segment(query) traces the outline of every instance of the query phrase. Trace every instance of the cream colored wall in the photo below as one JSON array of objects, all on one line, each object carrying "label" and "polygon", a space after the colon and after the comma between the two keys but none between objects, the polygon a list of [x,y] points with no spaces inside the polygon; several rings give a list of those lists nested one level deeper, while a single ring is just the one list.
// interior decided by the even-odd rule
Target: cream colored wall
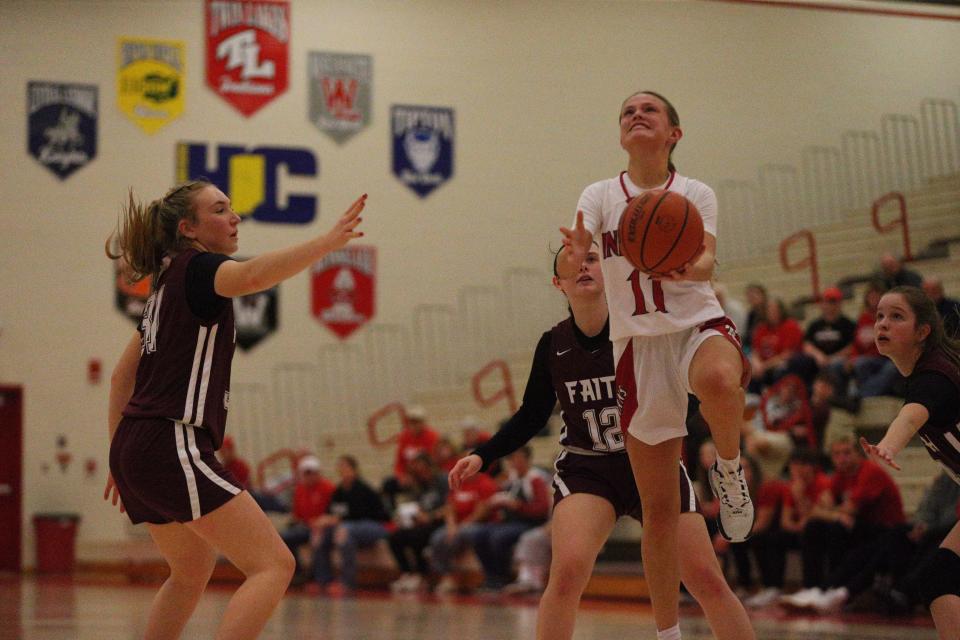
[{"label": "cream colored wall", "polygon": [[[377,321],[408,324],[414,303],[453,301],[459,286],[499,282],[505,267],[544,267],[558,226],[567,223],[582,187],[616,172],[623,163],[614,119],[622,99],[636,88],[653,88],[670,97],[680,111],[686,135],[675,156],[682,171],[714,184],[723,178],[751,179],[763,162],[796,162],[803,145],[836,143],[845,128],[877,128],[882,112],[914,113],[925,96],[960,99],[956,63],[960,58],[960,22],[703,2],[294,1],[289,91],[247,120],[204,85],[203,13],[201,1],[9,0],[0,3],[0,105],[0,203],[0,381],[25,387],[25,564],[33,564],[28,516],[36,511],[67,510],[82,513],[81,541],[120,539],[125,534],[121,519],[100,501],[107,458],[105,411],[108,383],[90,387],[84,379],[87,358],[102,358],[106,376],[133,326],[113,310],[110,266],[101,248],[129,185],[145,198],[157,197],[173,180],[176,141],[310,146],[320,160],[317,180],[288,180],[289,187],[319,194],[319,219],[307,228],[250,223],[242,228],[242,252],[253,254],[322,232],[358,193],[370,193],[364,231],[379,251]],[[25,91],[28,80],[96,83],[100,91],[98,158],[62,183],[26,153]],[[180,39],[187,42],[186,113],[155,135],[147,136],[116,107],[115,46],[120,35]],[[340,147],[307,122],[306,56],[311,49],[366,53],[374,57],[373,125]],[[390,174],[389,106],[396,103],[447,106],[456,109],[455,177],[424,200],[417,197]],[[250,355],[237,354],[234,379],[255,382],[276,362],[293,359],[333,338],[309,316],[307,277],[302,274],[282,286],[282,331]],[[67,434],[76,463],[63,475],[53,462],[56,434]],[[101,463],[96,478],[84,479],[80,463],[91,456]]]}]

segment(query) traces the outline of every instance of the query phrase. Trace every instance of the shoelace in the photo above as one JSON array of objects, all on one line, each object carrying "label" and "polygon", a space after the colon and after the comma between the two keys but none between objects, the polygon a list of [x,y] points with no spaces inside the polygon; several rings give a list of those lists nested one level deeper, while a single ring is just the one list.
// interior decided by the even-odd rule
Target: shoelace
[{"label": "shoelace", "polygon": [[731,480],[727,478],[727,473],[718,466],[714,467],[721,479],[719,483],[721,492],[720,501],[730,507],[739,509],[749,501],[749,492],[745,482],[741,477],[741,475],[738,471],[732,481],[738,483],[738,489],[742,501],[739,506],[734,504],[728,493],[726,483]]}]

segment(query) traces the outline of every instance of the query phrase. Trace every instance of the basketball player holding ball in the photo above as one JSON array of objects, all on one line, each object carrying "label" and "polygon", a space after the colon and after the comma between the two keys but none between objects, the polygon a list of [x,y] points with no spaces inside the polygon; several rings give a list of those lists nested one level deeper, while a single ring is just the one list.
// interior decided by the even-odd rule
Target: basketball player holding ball
[{"label": "basketball player holding ball", "polygon": [[[593,243],[581,268],[571,277],[557,278],[555,261],[553,285],[565,295],[572,315],[543,334],[536,349],[521,407],[491,439],[457,462],[449,474],[450,487],[457,489],[463,481],[529,442],[546,424],[556,403],[560,403],[564,424],[556,466],[554,504],[551,533],[553,551],[547,587],[540,601],[537,623],[538,640],[569,640],[573,635],[580,598],[590,578],[598,554],[621,515],[643,521],[639,498],[621,432],[614,379],[614,366],[599,246]],[[673,465],[671,481],[679,487],[681,513],[679,517],[680,574],[691,595],[698,601],[717,640],[752,640],[754,636],[747,613],[725,580],[690,481],[679,459]]]},{"label": "basketball player holding ball", "polygon": [[137,281],[152,275],[153,286],[138,332],[129,340],[113,372],[109,398],[110,472],[103,498],[121,504],[133,523],[144,523],[171,571],[154,600],[142,635],[146,640],[178,638],[197,604],[214,569],[219,551],[247,576],[228,603],[215,638],[233,640],[257,637],[288,587],[295,561],[268,518],[214,455],[224,438],[235,337],[232,298],[261,291],[289,278],[363,233],[356,230],[367,196],[359,197],[328,232],[302,243],[239,263],[227,257],[237,251],[239,218],[226,195],[208,181],[196,180],[180,184],[145,207],[131,195],[117,231],[108,241],[108,257],[125,259]]},{"label": "basketball player holding ball", "polygon": [[[684,436],[688,393],[696,395],[718,451],[718,460],[710,472],[710,483],[722,506],[718,518],[721,534],[734,543],[748,539],[753,523],[753,506],[739,461],[739,443],[744,404],[744,387],[750,373],[733,323],[726,317],[709,284],[715,266],[717,205],[715,194],[707,185],[676,173],[670,155],[682,136],[678,114],[667,99],[649,90],[630,95],[623,103],[619,114],[620,144],[629,155],[628,168],[618,176],[589,185],[581,195],[573,228],[561,228],[565,249],[558,264],[559,277],[568,278],[581,266],[595,236],[600,236],[601,262],[607,293],[622,429],[627,433],[626,444],[643,509],[642,557],[660,640],[678,640],[679,561],[678,530],[680,495],[675,476]],[[618,230],[621,216],[632,198],[651,190],[672,191],[684,196],[699,211],[705,231],[702,246],[685,265],[668,272],[643,273],[622,255]]]}]

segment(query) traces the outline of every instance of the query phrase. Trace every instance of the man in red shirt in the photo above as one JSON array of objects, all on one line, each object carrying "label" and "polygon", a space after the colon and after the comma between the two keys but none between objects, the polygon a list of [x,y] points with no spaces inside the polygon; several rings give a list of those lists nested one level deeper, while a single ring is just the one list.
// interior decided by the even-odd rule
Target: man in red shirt
[{"label": "man in red shirt", "polygon": [[297,571],[293,581],[301,584],[309,579],[302,569],[297,551],[300,546],[310,542],[320,534],[321,530],[319,526],[321,518],[326,513],[336,486],[329,480],[322,476],[320,461],[316,456],[309,454],[299,459],[298,466],[298,478],[294,491],[292,511],[292,521],[280,535],[292,552],[297,564]]},{"label": "man in red shirt", "polygon": [[897,527],[904,525],[906,521],[899,489],[890,475],[875,462],[863,458],[852,437],[843,437],[831,443],[830,452],[835,470],[829,490],[822,493],[803,530],[801,545],[805,589],[781,600],[788,606],[799,608],[814,608],[824,612],[838,608],[851,596],[849,589],[859,589],[860,585],[848,584],[863,565],[866,558],[874,554],[874,546]]},{"label": "man in red shirt", "polygon": [[411,486],[412,482],[408,470],[408,464],[422,452],[432,456],[436,445],[439,439],[439,434],[426,424],[426,411],[421,405],[412,405],[405,409],[404,426],[398,437],[394,468],[394,475],[385,479],[382,486],[382,491],[390,503],[392,509],[396,503],[396,495]]}]

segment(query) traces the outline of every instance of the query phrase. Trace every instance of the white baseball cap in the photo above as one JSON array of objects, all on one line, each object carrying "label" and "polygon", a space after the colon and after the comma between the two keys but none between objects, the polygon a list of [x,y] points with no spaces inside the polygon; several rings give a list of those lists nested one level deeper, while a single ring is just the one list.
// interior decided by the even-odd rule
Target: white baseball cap
[{"label": "white baseball cap", "polygon": [[321,469],[321,464],[319,459],[313,455],[306,455],[299,459],[297,468],[300,473],[310,471],[319,472]]}]

